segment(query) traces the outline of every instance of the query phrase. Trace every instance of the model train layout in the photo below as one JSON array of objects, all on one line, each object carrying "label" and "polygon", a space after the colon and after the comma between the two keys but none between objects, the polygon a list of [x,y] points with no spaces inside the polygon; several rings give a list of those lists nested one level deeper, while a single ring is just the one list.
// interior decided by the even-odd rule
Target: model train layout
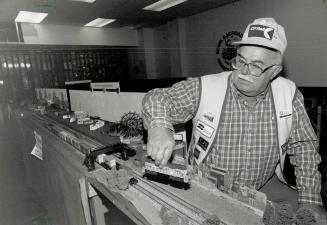
[{"label": "model train layout", "polygon": [[[160,176],[165,175],[171,180],[178,181],[189,186],[197,183],[197,179],[194,179],[194,175],[187,164],[186,156],[186,143],[183,141],[176,141],[172,157],[167,165],[163,167],[158,167],[151,158],[146,156],[146,148],[143,143],[141,148],[135,149],[135,146],[121,143],[116,144],[120,148],[125,145],[129,148],[133,148],[137,153],[141,153],[143,160],[143,164],[138,167],[143,177],[134,172],[130,174],[137,183],[133,182],[128,184],[124,183],[124,191],[130,184],[139,192],[151,199],[158,199],[158,196],[161,196],[168,191],[161,189],[154,193],[154,189],[143,185],[144,182],[153,185],[157,188],[156,184],[142,178],[149,175]],[[277,206],[273,204],[265,210],[265,199],[258,193],[255,190],[236,183],[231,180],[227,171],[220,168],[211,166],[208,175],[208,180],[221,192],[217,197],[221,197],[223,192],[227,202],[235,204],[236,208],[247,205],[265,212],[264,220],[264,224],[275,224],[275,221],[299,221],[306,221],[310,217],[310,213],[306,212],[309,216],[305,216],[305,219],[294,217],[294,213],[289,213],[284,206]],[[77,149],[87,155],[90,155],[95,158],[108,146],[104,146],[91,138],[69,127],[62,123],[58,123],[50,117],[36,116],[37,122],[41,122],[46,129]],[[164,195],[157,203],[172,210],[170,213],[163,211],[163,215],[161,219],[169,219],[167,224],[172,224],[170,217],[175,218],[171,213],[176,214],[178,219],[188,218],[188,224],[212,224],[212,220],[217,224],[229,224],[221,214],[215,219],[204,219],[209,215],[200,214],[193,218],[188,208],[183,208],[186,205],[182,199],[177,205],[175,196],[167,198]],[[124,158],[117,155],[117,160],[121,159],[122,165],[125,165]],[[215,196],[215,192],[209,189],[205,189],[210,192]],[[117,147],[114,144],[108,147]],[[136,156],[134,156],[132,160],[136,160]],[[125,179],[128,176],[122,175]],[[115,151],[110,151],[110,153],[115,153]],[[111,173],[108,169],[106,173]],[[98,161],[97,159],[93,159],[93,161]],[[193,210],[193,206],[189,208]],[[124,181],[130,181],[129,179]],[[180,213],[181,208],[183,209]]]}]

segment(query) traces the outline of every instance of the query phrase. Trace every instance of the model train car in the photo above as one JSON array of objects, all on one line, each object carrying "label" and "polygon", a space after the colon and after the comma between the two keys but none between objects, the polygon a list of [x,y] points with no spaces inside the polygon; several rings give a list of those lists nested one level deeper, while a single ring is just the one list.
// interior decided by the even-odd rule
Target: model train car
[{"label": "model train car", "polygon": [[161,168],[155,165],[154,161],[150,157],[146,157],[144,164],[142,168],[142,171],[144,175],[149,174],[155,175],[160,174],[167,175],[170,179],[180,181],[184,183],[189,183],[190,179],[190,174],[187,169],[187,162],[184,157],[186,149],[186,143],[184,142],[177,142],[174,148],[174,153],[171,158],[165,167]]}]

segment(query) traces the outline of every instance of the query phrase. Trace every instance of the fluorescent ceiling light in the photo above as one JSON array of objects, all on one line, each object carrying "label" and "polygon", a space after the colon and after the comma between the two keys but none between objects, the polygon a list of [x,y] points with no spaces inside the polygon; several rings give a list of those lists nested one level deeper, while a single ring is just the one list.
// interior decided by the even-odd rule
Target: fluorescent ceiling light
[{"label": "fluorescent ceiling light", "polygon": [[102,18],[98,18],[90,22],[83,26],[96,27],[102,27],[106,25],[115,21],[117,20],[115,19],[108,19]]},{"label": "fluorescent ceiling light", "polygon": [[89,3],[93,3],[97,0],[73,0],[71,1],[76,1]]},{"label": "fluorescent ceiling light", "polygon": [[15,17],[15,22],[28,23],[41,23],[44,18],[49,14],[47,13],[32,12],[26,11],[19,11],[19,12],[16,18]]},{"label": "fluorescent ceiling light", "polygon": [[162,11],[166,9],[182,3],[188,0],[161,0],[159,1],[154,3],[143,8],[145,10],[158,11]]}]

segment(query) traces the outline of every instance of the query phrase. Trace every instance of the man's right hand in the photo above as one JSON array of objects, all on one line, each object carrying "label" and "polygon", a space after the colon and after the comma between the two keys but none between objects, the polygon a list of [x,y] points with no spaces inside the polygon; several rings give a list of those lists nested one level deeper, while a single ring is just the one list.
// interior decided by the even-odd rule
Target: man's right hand
[{"label": "man's right hand", "polygon": [[172,153],[175,143],[172,131],[166,128],[162,127],[155,127],[148,130],[147,155],[151,157],[155,162],[156,166],[162,167],[166,165],[172,154]]}]

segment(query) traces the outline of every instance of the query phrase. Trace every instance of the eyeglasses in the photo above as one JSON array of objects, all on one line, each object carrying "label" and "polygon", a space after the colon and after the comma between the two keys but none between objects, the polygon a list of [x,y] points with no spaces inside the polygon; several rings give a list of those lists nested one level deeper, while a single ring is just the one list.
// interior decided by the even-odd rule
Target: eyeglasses
[{"label": "eyeglasses", "polygon": [[270,66],[269,66],[264,69],[257,65],[252,63],[253,62],[247,63],[246,61],[239,57],[235,57],[232,61],[232,65],[233,69],[238,70],[236,69],[241,69],[245,66],[247,66],[248,72],[249,70],[250,75],[257,77],[259,77],[265,72],[271,68],[277,64],[274,64]]}]

